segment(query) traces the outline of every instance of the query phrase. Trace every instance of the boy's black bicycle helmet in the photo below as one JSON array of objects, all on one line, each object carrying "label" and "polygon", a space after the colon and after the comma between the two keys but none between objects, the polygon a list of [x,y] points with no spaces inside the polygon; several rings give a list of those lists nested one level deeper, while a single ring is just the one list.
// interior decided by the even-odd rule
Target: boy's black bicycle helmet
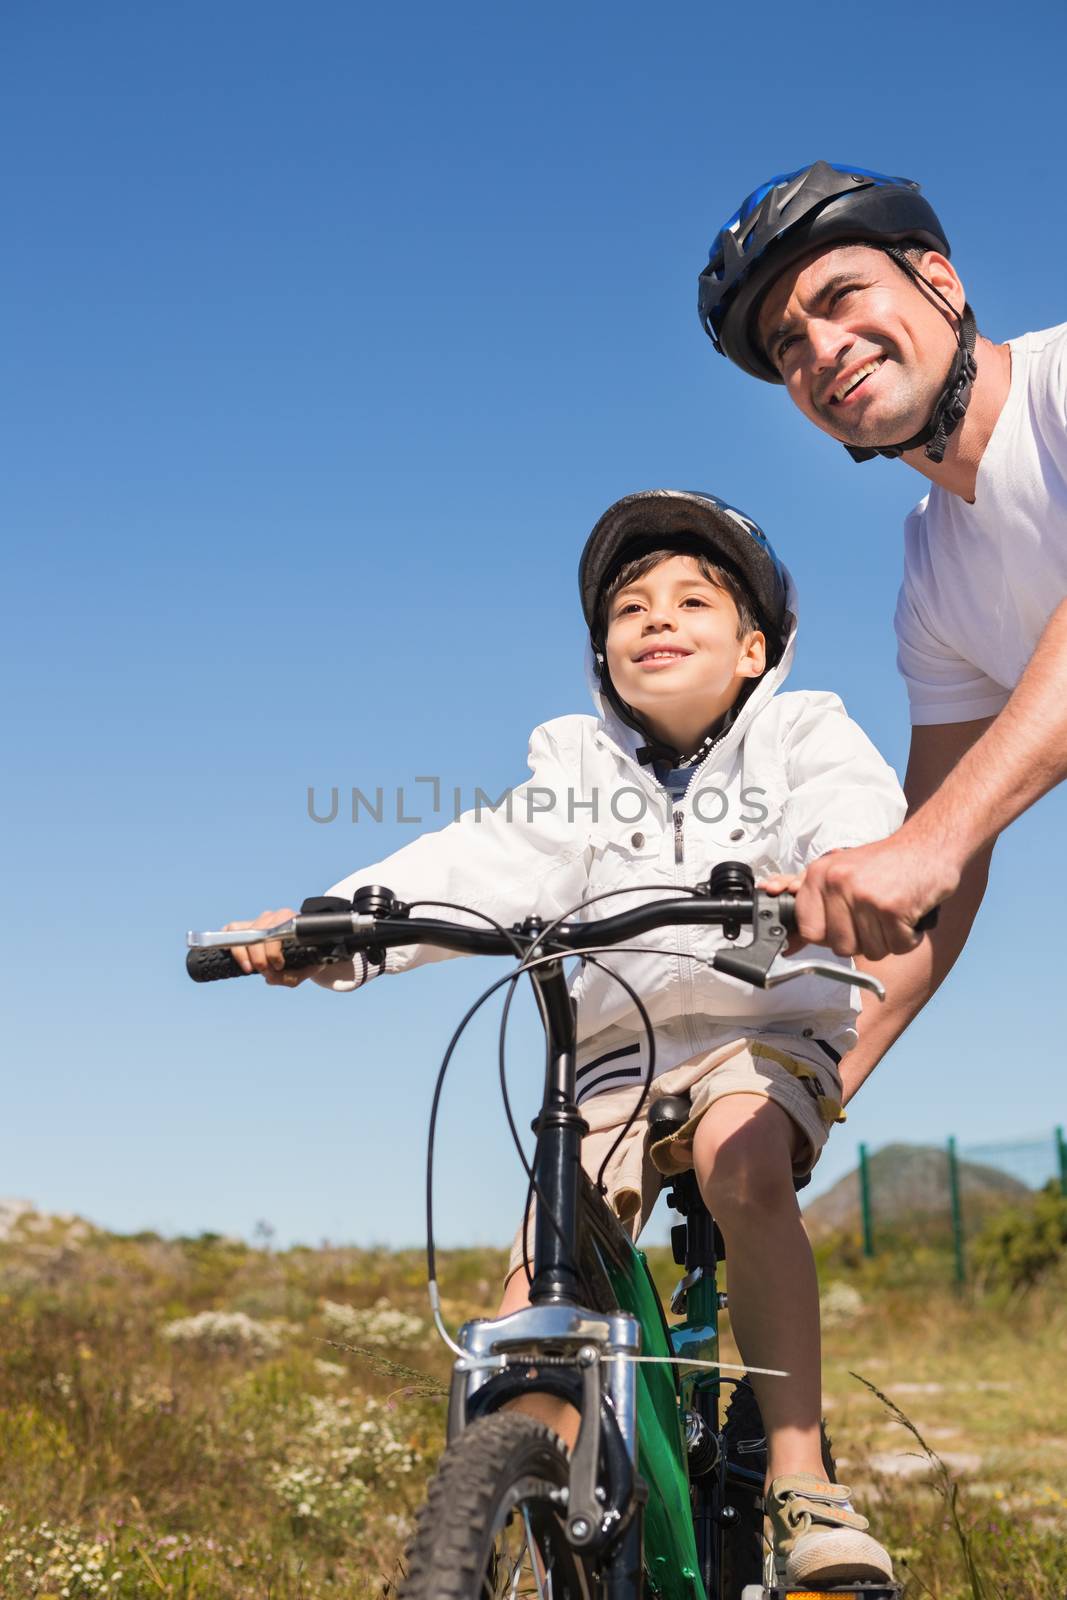
[{"label": "boy's black bicycle helmet", "polygon": [[[791,173],[775,176],[755,190],[718,232],[699,280],[698,309],[701,323],[718,351],[751,375],[775,384],[783,381],[762,347],[756,325],[762,297],[781,273],[814,249],[847,243],[861,243],[884,249],[904,272],[936,293],[903,253],[904,245],[917,244],[950,257],[950,246],[939,220],[915,181],[821,161]],[[975,373],[973,355],[976,330],[970,307],[966,307],[958,330],[958,351],[928,425],[910,440],[874,449],[847,448],[855,460],[867,460],[878,454],[893,457],[925,443],[931,460],[943,460],[945,442],[965,414]]]},{"label": "boy's black bicycle helmet", "polygon": [[750,517],[711,494],[699,491],[655,489],[629,494],[616,502],[599,518],[586,543],[580,560],[579,579],[582,608],[596,648],[602,648],[604,640],[596,638],[596,604],[605,586],[624,563],[659,548],[685,545],[715,561],[724,560],[738,572],[751,591],[762,619],[781,646],[785,617],[786,584],[783,569],[765,533]]},{"label": "boy's black bicycle helmet", "polygon": [[[590,533],[580,560],[579,579],[581,602],[596,658],[602,692],[617,714],[630,725],[648,734],[639,716],[618,696],[603,660],[604,643],[597,626],[598,601],[608,583],[625,563],[652,551],[667,548],[705,557],[733,568],[752,593],[766,637],[769,664],[780,658],[787,637],[786,582],[784,571],[765,533],[750,517],[714,495],[705,492],[656,489],[626,495],[606,510]],[[652,739],[640,758],[674,754]]]}]

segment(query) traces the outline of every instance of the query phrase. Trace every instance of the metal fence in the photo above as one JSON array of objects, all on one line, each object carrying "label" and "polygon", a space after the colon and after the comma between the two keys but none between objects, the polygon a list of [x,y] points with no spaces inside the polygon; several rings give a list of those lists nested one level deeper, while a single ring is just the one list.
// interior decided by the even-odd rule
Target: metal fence
[{"label": "metal fence", "polygon": [[956,1282],[962,1284],[967,1275],[967,1241],[993,1213],[1012,1203],[1019,1203],[1053,1180],[1067,1197],[1067,1140],[1062,1126],[1043,1134],[1001,1143],[961,1145],[951,1136],[942,1147],[887,1146],[872,1153],[863,1143],[859,1148],[859,1183],[863,1254],[868,1256],[915,1241],[934,1249],[950,1248]]}]

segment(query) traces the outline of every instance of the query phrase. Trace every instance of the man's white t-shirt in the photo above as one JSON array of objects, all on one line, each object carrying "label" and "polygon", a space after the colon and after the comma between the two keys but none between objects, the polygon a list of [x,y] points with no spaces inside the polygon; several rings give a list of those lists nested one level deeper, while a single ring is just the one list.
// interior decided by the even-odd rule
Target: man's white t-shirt
[{"label": "man's white t-shirt", "polygon": [[1067,595],[1067,324],[1011,340],[1011,381],[1008,397],[979,465],[973,505],[935,485],[905,523],[905,569],[895,617],[899,667],[908,687],[912,724],[925,725],[968,721],[999,714],[1022,674],[1053,611]]}]

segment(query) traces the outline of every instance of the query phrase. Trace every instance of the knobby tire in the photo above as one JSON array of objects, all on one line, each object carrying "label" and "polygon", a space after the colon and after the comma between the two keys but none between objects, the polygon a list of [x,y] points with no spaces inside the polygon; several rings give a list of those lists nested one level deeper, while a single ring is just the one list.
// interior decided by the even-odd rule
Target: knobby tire
[{"label": "knobby tire", "polygon": [[[399,1588],[400,1600],[521,1600],[543,1596],[545,1600],[593,1600],[597,1593],[596,1575],[584,1556],[571,1548],[566,1538],[563,1505],[550,1497],[568,1481],[568,1459],[561,1443],[548,1428],[519,1412],[494,1414],[470,1424],[444,1452],[431,1483],[406,1560],[406,1575]],[[531,1533],[537,1552],[537,1572],[527,1539]]]}]

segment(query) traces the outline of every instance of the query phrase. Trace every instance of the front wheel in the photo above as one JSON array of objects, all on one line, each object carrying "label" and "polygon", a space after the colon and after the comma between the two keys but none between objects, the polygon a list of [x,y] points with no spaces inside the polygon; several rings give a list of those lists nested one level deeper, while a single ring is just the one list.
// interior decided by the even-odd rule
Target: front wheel
[{"label": "front wheel", "polygon": [[406,1560],[407,1573],[399,1588],[400,1600],[516,1600],[526,1596],[549,1600],[594,1600],[598,1590],[594,1573],[586,1558],[571,1548],[565,1533],[565,1502],[559,1492],[567,1485],[569,1461],[561,1444],[551,1430],[518,1412],[497,1413],[471,1424],[444,1452],[430,1486]]}]

